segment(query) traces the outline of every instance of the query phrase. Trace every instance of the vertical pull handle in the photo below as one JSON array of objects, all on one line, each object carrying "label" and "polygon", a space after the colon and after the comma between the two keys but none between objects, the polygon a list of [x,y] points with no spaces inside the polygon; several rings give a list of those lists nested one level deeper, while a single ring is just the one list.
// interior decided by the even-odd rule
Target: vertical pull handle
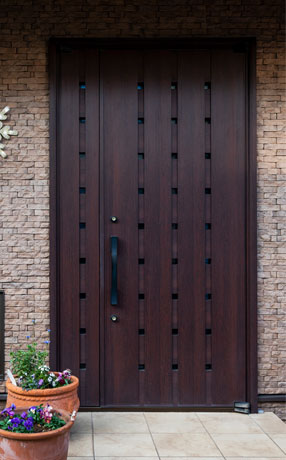
[{"label": "vertical pull handle", "polygon": [[116,305],[118,304],[117,283],[117,268],[118,248],[118,237],[114,236],[110,237],[111,260],[112,264],[111,287],[111,305],[115,306]]}]

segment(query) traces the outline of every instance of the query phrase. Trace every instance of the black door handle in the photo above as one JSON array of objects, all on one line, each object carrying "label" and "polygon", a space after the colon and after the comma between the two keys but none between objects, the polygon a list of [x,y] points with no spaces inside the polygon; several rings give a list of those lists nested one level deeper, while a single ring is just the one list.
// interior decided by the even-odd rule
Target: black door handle
[{"label": "black door handle", "polygon": [[110,237],[111,260],[112,264],[111,287],[111,305],[114,305],[113,306],[118,304],[117,285],[117,259],[118,253],[117,255],[118,249],[118,237],[114,236]]}]

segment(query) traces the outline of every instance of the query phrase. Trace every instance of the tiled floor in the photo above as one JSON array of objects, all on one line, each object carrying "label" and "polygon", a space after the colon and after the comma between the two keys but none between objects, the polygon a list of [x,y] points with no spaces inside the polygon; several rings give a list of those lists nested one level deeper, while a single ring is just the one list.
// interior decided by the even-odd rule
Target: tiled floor
[{"label": "tiled floor", "polygon": [[161,459],[166,460],[196,460],[225,458],[229,460],[237,460],[241,457],[245,460],[252,458],[263,460],[286,460],[286,425],[272,413],[247,415],[231,413],[153,413],[108,412],[102,413],[79,413],[71,434],[69,460],[90,460],[94,459],[109,460],[141,460],[145,458],[149,460]]}]

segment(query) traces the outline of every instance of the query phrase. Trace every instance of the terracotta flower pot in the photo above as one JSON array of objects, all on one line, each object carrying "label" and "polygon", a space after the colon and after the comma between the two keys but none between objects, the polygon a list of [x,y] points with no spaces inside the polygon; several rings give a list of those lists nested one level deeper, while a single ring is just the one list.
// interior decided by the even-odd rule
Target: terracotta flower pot
[{"label": "terracotta flower pot", "polygon": [[[67,460],[69,437],[69,432],[74,422],[70,420],[70,416],[68,412],[62,410],[60,412],[63,418],[67,423],[62,427],[56,430],[40,433],[15,433],[0,429],[0,460],[37,460],[41,459],[50,460]],[[27,410],[27,406],[23,409]]]},{"label": "terracotta flower pot", "polygon": [[10,407],[12,403],[16,405],[17,409],[32,406],[49,403],[54,409],[65,410],[70,413],[74,411],[78,411],[79,405],[78,391],[79,381],[76,376],[71,376],[72,383],[56,388],[28,390],[30,391],[24,390],[20,387],[13,385],[8,378],[6,382],[7,394],[8,392],[6,407]]}]

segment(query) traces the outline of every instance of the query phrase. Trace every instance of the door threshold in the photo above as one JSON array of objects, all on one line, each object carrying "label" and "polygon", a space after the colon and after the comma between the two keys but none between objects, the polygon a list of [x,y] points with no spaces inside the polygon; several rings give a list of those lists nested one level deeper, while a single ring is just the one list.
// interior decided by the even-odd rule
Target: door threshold
[{"label": "door threshold", "polygon": [[198,405],[196,406],[141,406],[106,406],[102,407],[86,406],[81,406],[78,412],[105,412],[109,411],[116,412],[169,412],[233,412],[233,405],[222,405],[202,406]]}]

